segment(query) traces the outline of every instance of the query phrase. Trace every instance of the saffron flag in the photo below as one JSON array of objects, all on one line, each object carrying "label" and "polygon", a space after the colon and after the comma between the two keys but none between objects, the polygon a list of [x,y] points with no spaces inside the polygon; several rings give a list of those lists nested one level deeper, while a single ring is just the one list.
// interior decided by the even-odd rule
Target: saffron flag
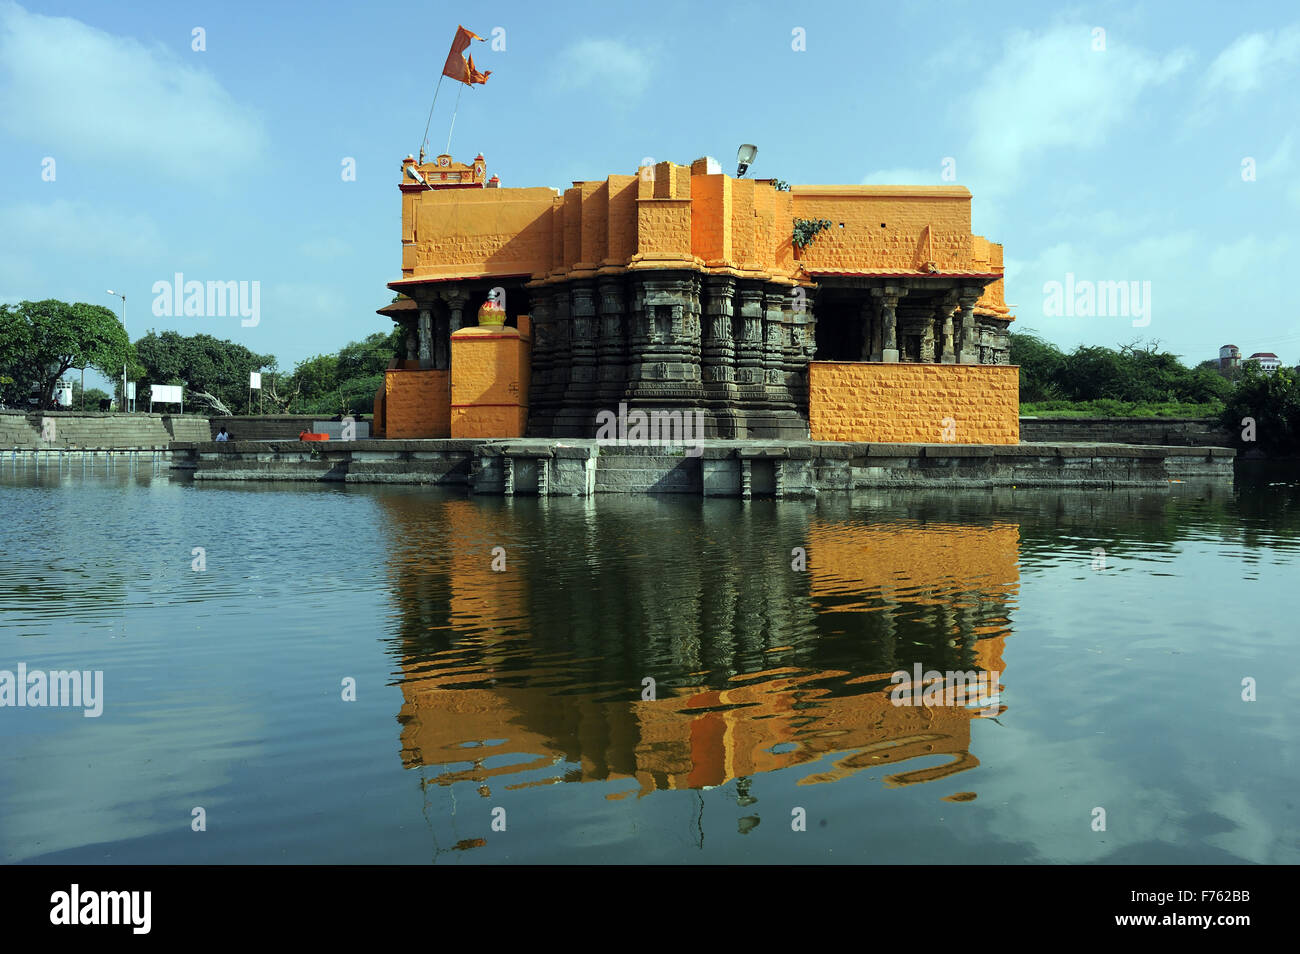
[{"label": "saffron flag", "polygon": [[483,41],[483,38],[466,29],[459,25],[442,73],[443,75],[466,84],[485,83],[491,71],[479,71],[474,66],[472,56],[467,59],[463,54],[473,40]]}]

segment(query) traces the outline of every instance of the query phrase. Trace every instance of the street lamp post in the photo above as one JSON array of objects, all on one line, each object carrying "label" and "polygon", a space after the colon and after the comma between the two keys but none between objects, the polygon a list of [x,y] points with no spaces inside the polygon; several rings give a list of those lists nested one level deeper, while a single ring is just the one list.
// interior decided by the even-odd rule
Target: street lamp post
[{"label": "street lamp post", "polygon": [[[129,335],[126,328],[125,321],[125,317],[126,297],[124,293],[120,294],[111,289],[107,289],[108,295],[121,298],[121,323],[129,345]],[[127,408],[127,364],[124,357],[122,380],[122,405],[121,409],[124,414]]]}]

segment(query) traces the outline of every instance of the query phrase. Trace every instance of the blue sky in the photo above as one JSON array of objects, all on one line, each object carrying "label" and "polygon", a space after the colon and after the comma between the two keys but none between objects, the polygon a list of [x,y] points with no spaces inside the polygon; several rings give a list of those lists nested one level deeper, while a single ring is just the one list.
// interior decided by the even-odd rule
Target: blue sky
[{"label": "blue sky", "polygon": [[[105,289],[126,290],[131,337],[152,329],[210,333],[276,356],[282,368],[389,326],[374,310],[392,298],[384,283],[400,276],[400,161],[419,147],[434,86],[458,22],[506,48],[474,43],[475,64],[493,76],[462,94],[451,152],[463,162],[481,151],[504,186],[553,186],[634,171],[644,157],[681,162],[712,154],[730,171],[740,142],[759,144],[753,175],[804,183],[940,183],[945,159],[974,194],[974,231],[1006,246],[1007,292],[1021,330],[1033,330],[1065,347],[1156,339],[1191,362],[1214,356],[1223,342],[1300,362],[1300,330],[1290,281],[1300,247],[1300,8],[1290,3],[870,3],[404,3],[49,3],[21,5],[0,0],[0,301],[57,297],[115,305]],[[254,328],[236,318],[154,317],[152,285],[178,272],[188,279],[261,282],[261,316]],[[1044,284],[1077,281],[1151,282],[1150,325],[1136,328],[1128,317],[1054,317],[1046,314]],[[428,135],[434,155],[445,146],[457,85],[446,82]],[[355,182],[340,175],[345,157],[355,159]],[[194,51],[194,28],[202,28],[205,50]]]}]

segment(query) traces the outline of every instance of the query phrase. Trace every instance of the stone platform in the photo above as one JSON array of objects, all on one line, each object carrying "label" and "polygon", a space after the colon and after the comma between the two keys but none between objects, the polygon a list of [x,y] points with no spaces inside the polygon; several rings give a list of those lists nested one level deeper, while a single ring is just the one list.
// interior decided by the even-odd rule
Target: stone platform
[{"label": "stone platform", "polygon": [[807,497],[862,488],[921,487],[1158,487],[1191,480],[1232,481],[1235,450],[1228,448],[1146,446],[1092,443],[990,445],[706,440],[692,447],[599,445],[594,439],[521,439],[369,440],[311,443],[290,441],[170,444],[173,467],[192,471],[195,480],[251,480],[328,481],[445,485],[483,494],[592,495],[602,493],[674,493],[713,496]]}]

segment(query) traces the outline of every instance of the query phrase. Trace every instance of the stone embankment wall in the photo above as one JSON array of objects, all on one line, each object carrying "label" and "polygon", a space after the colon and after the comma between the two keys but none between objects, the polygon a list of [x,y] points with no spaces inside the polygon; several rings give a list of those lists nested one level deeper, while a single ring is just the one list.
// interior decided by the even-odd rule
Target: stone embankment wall
[{"label": "stone embankment wall", "polygon": [[[237,415],[233,416],[214,416],[209,419],[208,433],[203,436],[189,439],[199,441],[214,439],[221,427],[225,426],[232,439],[253,441],[268,440],[296,440],[303,430],[313,431],[314,421],[328,419],[328,416],[318,415]],[[358,422],[362,417],[353,415]]]},{"label": "stone embankment wall", "polygon": [[318,481],[460,485],[478,494],[590,495],[600,493],[679,493],[706,496],[753,496],[802,497],[867,487],[919,487],[980,488],[997,486],[1158,487],[1193,480],[1232,481],[1235,450],[1219,448],[1139,447],[1108,444],[1046,444],[990,445],[723,441],[705,441],[695,447],[603,446],[592,440],[565,439],[453,440],[367,440],[313,444],[300,442],[173,444],[173,466],[193,470],[195,479]]},{"label": "stone embankment wall", "polygon": [[1083,418],[1061,419],[1022,417],[1020,421],[1020,440],[1027,442],[1097,442],[1165,446],[1234,446],[1233,435],[1215,419],[1183,418]]},{"label": "stone embankment wall", "polygon": [[207,418],[151,414],[135,414],[80,412],[0,412],[0,448],[165,448],[174,440],[188,441],[210,439]]}]

